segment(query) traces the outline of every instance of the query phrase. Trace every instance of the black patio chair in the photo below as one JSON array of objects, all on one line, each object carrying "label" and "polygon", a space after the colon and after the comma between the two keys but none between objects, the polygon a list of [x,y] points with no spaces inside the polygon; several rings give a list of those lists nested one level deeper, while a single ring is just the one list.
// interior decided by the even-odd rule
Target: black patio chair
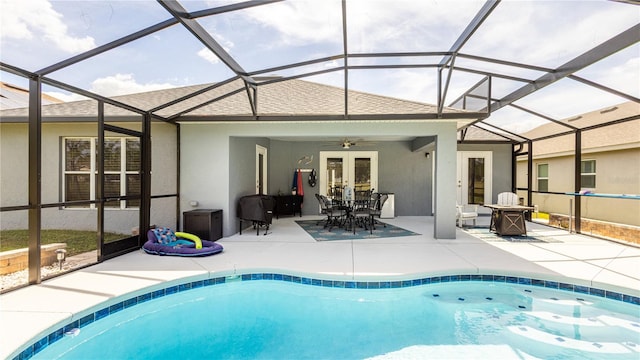
[{"label": "black patio chair", "polygon": [[372,214],[375,212],[377,197],[376,198],[370,189],[366,191],[361,191],[356,193],[356,198],[353,204],[353,208],[351,214],[350,224],[353,228],[353,233],[356,234],[356,227],[362,227],[366,230],[370,230],[371,234],[373,229]]},{"label": "black patio chair", "polygon": [[386,223],[380,222],[375,219],[381,217],[382,208],[387,200],[388,198],[388,194],[378,194],[374,194],[375,200],[376,198],[373,208],[370,212],[370,222],[372,230],[375,230],[375,224],[383,224],[384,227],[386,227]]},{"label": "black patio chair", "polygon": [[321,207],[321,212],[327,216],[324,228],[328,227],[330,232],[334,225],[342,226],[346,214],[346,210],[341,206],[333,203],[330,199],[323,195],[316,194]]}]

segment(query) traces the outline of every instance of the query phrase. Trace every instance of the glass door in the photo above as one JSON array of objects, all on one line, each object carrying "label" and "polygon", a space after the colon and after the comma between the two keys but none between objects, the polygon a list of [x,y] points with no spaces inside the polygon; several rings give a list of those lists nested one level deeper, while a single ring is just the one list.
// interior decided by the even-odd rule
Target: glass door
[{"label": "glass door", "polygon": [[491,204],[492,200],[492,185],[491,181],[492,177],[491,171],[492,165],[492,153],[489,151],[460,151],[457,156],[457,203],[462,205],[473,204]]},{"label": "glass door", "polygon": [[267,194],[267,149],[259,145],[256,145],[256,194]]},{"label": "glass door", "polygon": [[361,192],[371,191],[377,189],[378,175],[378,155],[377,151],[331,151],[327,152],[320,152],[320,194],[325,195],[333,199],[342,199],[344,187],[348,186],[354,191],[356,195]]},{"label": "glass door", "polygon": [[138,131],[105,124],[104,129],[98,140],[96,159],[96,182],[95,195],[98,212],[98,234],[100,244],[98,256],[101,261],[127,252],[140,247],[140,215],[141,203],[142,145],[142,134]]}]

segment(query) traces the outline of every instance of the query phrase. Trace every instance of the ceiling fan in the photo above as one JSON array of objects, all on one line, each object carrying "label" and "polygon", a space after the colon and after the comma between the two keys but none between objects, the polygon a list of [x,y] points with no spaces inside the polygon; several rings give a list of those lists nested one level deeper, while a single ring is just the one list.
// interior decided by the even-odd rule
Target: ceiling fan
[{"label": "ceiling fan", "polygon": [[347,139],[346,139],[341,143],[341,147],[344,149],[348,149],[352,146],[356,146],[356,143],[351,141]]},{"label": "ceiling fan", "polygon": [[343,140],[336,139],[332,140],[328,140],[323,146],[332,147],[340,146],[341,148],[346,150],[356,146],[356,145],[361,146],[374,145],[378,143],[369,141],[362,138],[353,139],[345,138],[341,139]]}]

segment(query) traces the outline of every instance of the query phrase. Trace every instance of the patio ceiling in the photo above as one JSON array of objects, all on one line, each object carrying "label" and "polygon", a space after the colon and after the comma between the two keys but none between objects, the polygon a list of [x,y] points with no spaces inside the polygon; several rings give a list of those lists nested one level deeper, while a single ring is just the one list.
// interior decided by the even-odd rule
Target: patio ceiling
[{"label": "patio ceiling", "polygon": [[[22,38],[20,48],[3,40],[0,67],[4,74],[41,79],[46,92],[65,91],[96,99],[171,122],[206,119],[202,109],[242,95],[251,113],[226,115],[225,121],[322,119],[336,121],[421,119],[426,120],[457,119],[461,140],[486,137],[514,142],[529,140],[521,134],[540,124],[557,123],[560,132],[577,130],[563,119],[630,101],[640,105],[640,8],[635,1],[579,1],[573,2],[531,1],[473,1],[457,2],[381,0],[371,1],[342,0],[176,1],[167,0],[130,2],[39,1],[38,5],[58,13],[78,41],[91,40],[88,46],[77,45],[70,53],[61,50],[60,40],[49,35]],[[275,115],[264,111],[261,95],[271,85],[299,79],[320,83],[344,90],[341,113]],[[209,84],[179,98],[171,99],[149,111],[114,99],[114,93],[96,86],[96,79],[111,79],[134,73],[139,81],[167,87]],[[353,90],[432,105],[433,111],[402,113],[391,110],[373,115],[359,111]],[[3,12],[19,23],[23,1],[11,0],[3,3]],[[32,56],[33,50],[41,46],[52,48],[44,56]],[[141,64],[152,70],[147,80],[136,68]],[[609,123],[639,119],[633,116],[605,120]],[[285,103],[300,95],[293,92],[279,99]],[[47,9],[33,8],[36,15]]]}]

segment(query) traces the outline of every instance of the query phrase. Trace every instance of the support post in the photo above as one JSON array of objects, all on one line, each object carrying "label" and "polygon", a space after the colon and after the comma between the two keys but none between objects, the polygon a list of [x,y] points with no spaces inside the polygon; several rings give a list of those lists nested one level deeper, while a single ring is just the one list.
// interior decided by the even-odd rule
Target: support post
[{"label": "support post", "polygon": [[439,239],[456,239],[456,208],[455,203],[457,187],[456,182],[450,180],[456,178],[457,156],[457,150],[456,131],[455,124],[452,123],[450,131],[440,133],[437,137],[436,143],[435,172],[435,197],[434,238]]},{"label": "support post", "polygon": [[573,233],[573,200],[571,197],[569,200],[568,220],[568,229],[570,234]]},{"label": "support post", "polygon": [[150,225],[151,190],[151,113],[147,112],[144,116],[143,120],[141,144],[141,154],[142,158],[141,175],[141,193],[140,212],[138,245],[141,246],[146,239],[146,234],[149,229]]},{"label": "support post", "polygon": [[[581,174],[582,148],[581,144],[581,140],[582,130],[576,130],[575,135],[575,147],[574,151],[575,155],[575,164],[574,168],[575,184],[574,191],[576,194],[580,192],[582,187]],[[575,198],[575,233],[581,233],[581,196],[577,195]]]},{"label": "support post", "polygon": [[42,122],[41,105],[41,97],[42,85],[40,76],[35,76],[29,79],[29,143],[28,147],[29,151],[28,160],[29,171],[28,178],[28,195],[29,199],[28,222],[28,232],[29,236],[28,245],[28,284],[39,284],[41,281],[41,155],[41,126]]},{"label": "support post", "polygon": [[104,230],[105,220],[104,213],[105,209],[104,190],[105,183],[104,170],[104,146],[105,142],[104,111],[104,102],[100,100],[98,102],[98,132],[96,157],[97,161],[97,169],[98,175],[96,185],[97,203],[96,201],[97,213],[97,261],[101,263],[104,259]]},{"label": "support post", "polygon": [[[527,144],[528,149],[527,156],[527,205],[531,207],[532,201],[533,176],[533,141],[528,139]],[[527,220],[531,220],[529,212]]]}]

